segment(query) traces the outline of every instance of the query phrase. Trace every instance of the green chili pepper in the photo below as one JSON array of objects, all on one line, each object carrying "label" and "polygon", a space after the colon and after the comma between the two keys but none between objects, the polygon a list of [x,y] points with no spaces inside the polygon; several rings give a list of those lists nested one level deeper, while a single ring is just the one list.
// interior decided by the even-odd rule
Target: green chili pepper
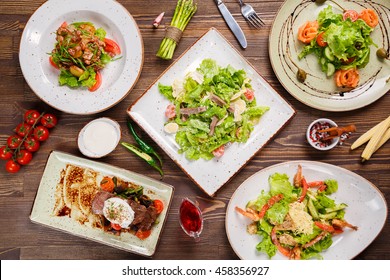
[{"label": "green chili pepper", "polygon": [[144,142],[136,133],[130,121],[128,121],[127,124],[129,129],[135,140],[138,144],[143,152],[156,156],[156,157],[159,161],[162,168],[162,160],[160,157],[153,148]]},{"label": "green chili pepper", "polygon": [[160,174],[162,178],[164,174],[162,170],[157,164],[155,160],[148,154],[142,151],[142,150],[135,146],[129,143],[123,142],[121,142],[121,145],[138,156],[144,160],[151,166],[156,169]]}]

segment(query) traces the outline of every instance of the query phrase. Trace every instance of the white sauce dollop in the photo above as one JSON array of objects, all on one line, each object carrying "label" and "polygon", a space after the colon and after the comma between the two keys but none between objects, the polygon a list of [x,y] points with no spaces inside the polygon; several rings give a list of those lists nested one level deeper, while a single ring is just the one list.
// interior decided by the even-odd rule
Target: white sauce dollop
[{"label": "white sauce dollop", "polygon": [[111,222],[115,224],[119,224],[122,228],[128,228],[133,221],[134,219],[134,211],[126,201],[122,199],[117,197],[107,199],[104,203],[103,212],[104,217]]}]

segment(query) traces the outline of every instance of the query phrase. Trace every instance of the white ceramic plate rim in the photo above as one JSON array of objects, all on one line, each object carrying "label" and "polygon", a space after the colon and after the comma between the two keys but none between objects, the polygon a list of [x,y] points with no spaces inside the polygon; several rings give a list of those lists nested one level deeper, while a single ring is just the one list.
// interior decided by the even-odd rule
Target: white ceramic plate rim
[{"label": "white ceramic plate rim", "polygon": [[[272,67],[279,81],[286,90],[296,99],[310,107],[326,111],[333,111],[338,112],[349,111],[361,108],[371,104],[386,94],[390,89],[390,83],[385,82],[390,76],[390,70],[389,61],[380,61],[376,56],[376,48],[371,45],[370,63],[364,68],[360,70],[361,81],[358,87],[350,92],[345,93],[343,98],[336,94],[331,95],[331,96],[314,92],[309,86],[303,85],[295,80],[295,75],[296,67],[289,63],[280,61],[287,59],[287,54],[279,54],[279,44],[280,32],[288,21],[283,14],[290,15],[298,5],[304,4],[311,5],[310,15],[296,15],[297,19],[292,30],[296,30],[304,22],[308,20],[314,21],[317,16],[311,13],[317,14],[328,5],[336,6],[332,2],[327,1],[323,4],[316,7],[312,8],[315,3],[310,3],[312,0],[286,0],[280,8],[275,18],[271,28],[269,44],[269,55]],[[295,60],[296,63],[305,70],[310,69],[307,81],[312,87],[323,91],[335,93],[341,91],[334,86],[333,78],[326,79],[326,74],[320,71],[316,56],[311,54],[301,61]],[[375,43],[387,49],[390,48],[390,25],[385,20],[379,24],[383,26],[377,26],[371,37],[376,36]],[[362,10],[361,3],[357,4],[348,1],[344,1],[340,3],[346,9],[351,9]],[[294,47],[290,47],[291,56],[295,58],[296,51],[300,52],[303,44],[297,42],[297,40],[293,43]],[[381,38],[384,31],[387,31],[387,40]],[[380,0],[376,0],[372,3],[380,3],[386,5],[385,1]],[[281,47],[285,48],[286,42],[283,42]],[[370,1],[362,4],[367,5],[371,5]],[[283,72],[284,67],[288,73]],[[389,5],[386,9],[390,9]]]},{"label": "white ceramic plate rim", "polygon": [[[268,256],[263,253],[256,252],[256,245],[260,242],[261,238],[256,235],[249,235],[246,231],[246,227],[250,222],[250,220],[239,215],[234,209],[235,206],[244,207],[248,201],[254,199],[260,194],[262,190],[269,191],[268,176],[276,172],[289,174],[290,182],[295,173],[299,164],[302,166],[303,173],[308,180],[322,180],[326,178],[338,180],[339,186],[339,191],[331,195],[338,203],[344,202],[348,204],[345,217],[347,221],[358,226],[358,231],[345,231],[342,235],[334,236],[332,247],[320,254],[326,259],[353,259],[370,245],[382,231],[387,219],[387,212],[388,206],[383,194],[376,186],[361,176],[344,168],[322,162],[308,161],[290,161],[273,165],[265,168],[255,173],[244,181],[235,191],[231,197],[226,212],[225,226],[227,237],[234,251],[240,259],[260,259],[267,260]],[[351,196],[355,195],[352,191],[345,197],[340,198],[341,189],[348,186],[342,184],[344,176],[348,176],[364,184],[364,187],[355,185],[355,190],[361,188],[367,192],[371,190],[371,193],[380,205],[371,205],[372,208],[380,206],[384,208],[377,209],[379,213],[371,213],[370,219],[366,217],[365,223],[369,223],[375,220],[377,223],[377,227],[364,228],[360,227],[361,222],[355,211],[363,205],[351,204]],[[344,238],[351,242],[353,250],[346,254],[345,249],[340,241]],[[286,260],[287,258],[278,252],[271,260]],[[240,241],[233,235],[234,227],[239,228],[241,239]],[[362,241],[361,238],[365,236],[363,233],[370,233],[370,237]],[[250,182],[256,179],[259,184],[255,186]],[[341,252],[345,257],[337,257],[336,252]],[[338,176],[334,176],[334,172],[339,172]],[[374,216],[378,214],[382,216],[379,218]],[[315,170],[316,174],[312,174]],[[245,198],[242,197],[247,194]]]},{"label": "white ceramic plate rim", "polygon": [[[126,8],[116,1],[112,0],[95,0],[72,1],[50,0],[40,6],[30,18],[25,27],[20,42],[19,58],[22,72],[28,85],[38,97],[49,105],[61,111],[73,114],[87,115],[101,112],[110,108],[124,99],[135,85],[141,73],[144,59],[144,50],[142,37],[137,24]],[[54,47],[55,39],[53,32],[65,21],[69,22],[82,21],[92,21],[96,27],[103,27],[107,32],[107,37],[115,40],[121,47],[121,58],[108,64],[102,71],[103,82],[101,87],[96,92],[90,92],[85,88],[72,89],[66,86],[59,86],[58,81],[59,71],[53,68],[48,62],[49,54]]]},{"label": "white ceramic plate rim", "polygon": [[[168,184],[153,179],[140,174],[110,165],[82,158],[77,157],[67,153],[56,151],[52,151],[49,156],[47,162],[33,205],[30,216],[30,220],[35,223],[103,244],[140,255],[149,257],[153,256],[156,250],[164,227],[167,219],[174,192],[174,187]],[[60,177],[61,170],[65,168],[66,164],[71,164],[85,168],[89,168],[98,172],[103,175],[113,176],[117,176],[125,180],[144,186],[144,191],[153,199],[161,199],[164,203],[164,209],[159,216],[159,223],[153,227],[151,236],[145,240],[141,240],[129,233],[122,233],[120,237],[103,231],[103,230],[82,225],[78,222],[66,216],[62,217],[57,217],[52,215],[55,200],[54,195],[55,189]]]},{"label": "white ceramic plate rim", "polygon": [[[167,69],[157,79],[128,109],[128,113],[133,120],[147,132],[150,136],[191,179],[208,195],[212,196],[229,180],[279,132],[295,114],[295,110],[278,94],[246,59],[214,28],[211,28],[188,49]],[[178,146],[173,136],[167,135],[163,130],[165,119],[164,113],[169,101],[158,92],[157,85],[160,82],[167,85],[174,83],[172,77],[183,77],[186,72],[195,70],[204,58],[214,58],[220,66],[224,67],[230,64],[237,69],[244,69],[252,80],[252,85],[254,89],[258,105],[264,105],[272,108],[260,119],[247,143],[238,144],[234,143],[225,150],[224,156],[219,159],[190,161],[186,159],[184,154],[178,154]]]}]

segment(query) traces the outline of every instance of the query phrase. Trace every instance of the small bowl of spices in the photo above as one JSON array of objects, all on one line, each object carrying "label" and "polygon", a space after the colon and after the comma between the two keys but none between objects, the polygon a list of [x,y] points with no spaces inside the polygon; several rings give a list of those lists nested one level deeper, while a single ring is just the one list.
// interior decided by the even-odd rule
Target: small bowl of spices
[{"label": "small bowl of spices", "polygon": [[329,129],[333,127],[337,127],[337,124],[333,121],[329,119],[325,118],[321,118],[314,121],[309,125],[307,130],[306,135],[307,140],[311,146],[318,150],[323,150],[321,151],[329,150],[333,148],[339,143],[340,137],[332,137],[329,132],[323,132],[323,130]]}]

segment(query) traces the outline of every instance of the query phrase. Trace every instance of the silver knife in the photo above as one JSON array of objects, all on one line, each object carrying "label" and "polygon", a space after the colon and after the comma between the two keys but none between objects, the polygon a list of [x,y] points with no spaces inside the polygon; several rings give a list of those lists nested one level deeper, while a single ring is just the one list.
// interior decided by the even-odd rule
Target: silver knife
[{"label": "silver knife", "polygon": [[219,10],[227,24],[241,45],[244,50],[247,46],[247,43],[246,38],[242,30],[230,12],[225,5],[222,0],[215,0],[216,3]]}]

